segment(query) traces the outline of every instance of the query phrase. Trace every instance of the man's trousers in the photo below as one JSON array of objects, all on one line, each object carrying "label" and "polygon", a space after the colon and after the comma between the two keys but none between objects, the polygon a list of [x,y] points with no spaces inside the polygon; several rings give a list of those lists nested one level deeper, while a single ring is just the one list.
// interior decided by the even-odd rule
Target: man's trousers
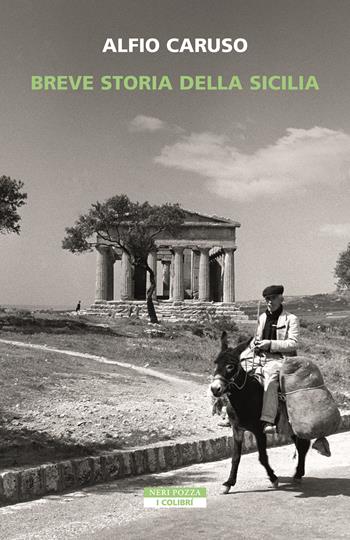
[{"label": "man's trousers", "polygon": [[278,409],[278,398],[279,376],[280,369],[283,361],[282,359],[270,358],[266,357],[266,362],[263,368],[264,380],[264,393],[261,420],[269,423],[274,424]]}]

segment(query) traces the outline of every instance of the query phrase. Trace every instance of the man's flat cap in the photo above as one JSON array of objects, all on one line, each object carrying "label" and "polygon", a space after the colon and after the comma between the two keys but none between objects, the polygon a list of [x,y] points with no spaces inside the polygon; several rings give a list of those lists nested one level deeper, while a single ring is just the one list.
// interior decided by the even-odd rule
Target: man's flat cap
[{"label": "man's flat cap", "polygon": [[284,291],[284,287],[281,285],[272,285],[267,287],[263,290],[262,295],[264,297],[276,295],[283,294]]}]

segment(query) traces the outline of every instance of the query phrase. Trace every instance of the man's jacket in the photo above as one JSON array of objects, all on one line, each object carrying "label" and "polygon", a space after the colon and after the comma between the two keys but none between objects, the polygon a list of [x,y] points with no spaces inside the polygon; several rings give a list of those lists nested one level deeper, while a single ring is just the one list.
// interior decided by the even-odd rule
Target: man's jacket
[{"label": "man's jacket", "polygon": [[[283,310],[278,319],[276,330],[276,340],[271,340],[270,352],[273,353],[278,352],[288,356],[295,356],[297,353],[297,348],[299,333],[299,324],[298,319],[295,315]],[[266,312],[260,315],[256,336],[258,340],[262,340],[263,331],[266,320]]]}]

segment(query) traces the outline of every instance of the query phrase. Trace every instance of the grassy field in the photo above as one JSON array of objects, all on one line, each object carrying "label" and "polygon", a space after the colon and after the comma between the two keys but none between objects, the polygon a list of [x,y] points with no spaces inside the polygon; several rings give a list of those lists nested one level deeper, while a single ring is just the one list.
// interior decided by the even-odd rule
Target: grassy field
[{"label": "grassy field", "polygon": [[[239,329],[231,323],[198,325],[166,325],[155,328],[139,320],[81,317],[70,316],[65,314],[12,312],[0,314],[1,338],[97,355],[139,366],[147,366],[171,375],[177,375],[192,383],[191,389],[182,389],[151,377],[132,375],[129,370],[80,358],[74,358],[46,351],[22,349],[0,342],[1,381],[0,404],[0,463],[1,467],[100,451],[104,449],[121,448],[160,441],[223,434],[216,426],[217,420],[210,417],[210,404],[205,390],[213,369],[213,361],[219,350],[219,337],[223,328],[227,329],[233,345],[239,334],[254,334],[254,324],[242,324]],[[322,315],[320,320],[303,318],[299,353],[307,355],[319,365],[326,383],[341,409],[350,409],[350,318],[326,319]]]}]

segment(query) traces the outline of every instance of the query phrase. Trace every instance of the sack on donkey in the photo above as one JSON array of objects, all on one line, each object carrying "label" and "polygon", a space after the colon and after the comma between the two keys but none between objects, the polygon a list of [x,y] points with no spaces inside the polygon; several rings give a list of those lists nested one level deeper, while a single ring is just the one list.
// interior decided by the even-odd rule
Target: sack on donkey
[{"label": "sack on donkey", "polygon": [[299,438],[310,439],[324,437],[336,432],[339,426],[341,420],[340,413],[334,400],[330,392],[324,384],[323,377],[317,365],[304,357],[287,357],[284,361],[280,373],[280,377],[282,393],[286,395],[286,402],[289,419],[293,431]]}]

